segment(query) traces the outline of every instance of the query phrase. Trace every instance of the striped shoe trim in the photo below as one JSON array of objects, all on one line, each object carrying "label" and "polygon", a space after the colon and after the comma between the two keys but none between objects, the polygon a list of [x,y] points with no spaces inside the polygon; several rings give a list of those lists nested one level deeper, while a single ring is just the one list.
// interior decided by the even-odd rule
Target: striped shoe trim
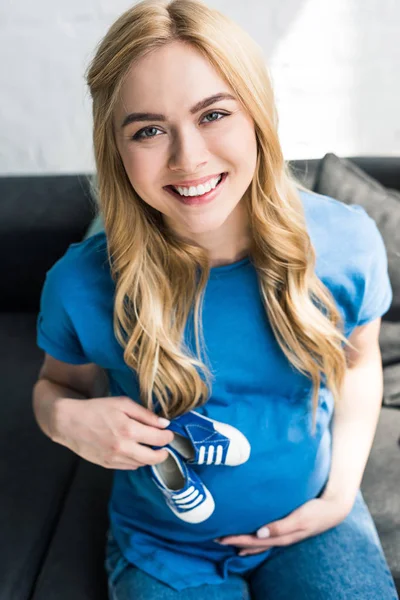
[{"label": "striped shoe trim", "polygon": [[203,494],[200,494],[196,499],[195,501],[189,504],[183,505],[179,505],[179,509],[189,510],[202,503],[203,499],[205,498]]},{"label": "striped shoe trim", "polygon": [[222,445],[219,444],[216,448],[215,452],[215,446],[210,445],[207,452],[207,448],[204,444],[200,447],[199,454],[198,464],[202,465],[204,463],[208,465],[214,464],[217,465],[222,464],[223,457],[223,453],[224,449]]},{"label": "striped shoe trim", "polygon": [[215,465],[217,465],[221,464],[223,456],[223,446],[219,445],[217,447],[216,458],[214,462]]},{"label": "striped shoe trim", "polygon": [[173,496],[173,498],[176,504],[187,504],[185,503],[190,502],[193,500],[199,495],[199,491],[198,490],[194,490],[193,493],[186,497],[185,498],[177,499],[176,496]]},{"label": "striped shoe trim", "polygon": [[213,463],[214,450],[214,446],[209,446],[207,460],[206,464],[209,465]]},{"label": "striped shoe trim", "polygon": [[183,492],[176,494],[172,495],[174,499],[178,499],[185,498],[190,495],[195,491],[195,488],[192,484],[188,489]]},{"label": "striped shoe trim", "polygon": [[204,463],[206,447],[203,444],[200,448],[199,453],[198,464],[200,464],[200,465]]}]

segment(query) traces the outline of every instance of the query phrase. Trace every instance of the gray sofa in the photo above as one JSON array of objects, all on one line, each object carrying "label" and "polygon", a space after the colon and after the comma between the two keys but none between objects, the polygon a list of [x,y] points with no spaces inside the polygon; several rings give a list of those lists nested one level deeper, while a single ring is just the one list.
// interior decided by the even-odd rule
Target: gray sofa
[{"label": "gray sofa", "polygon": [[[64,253],[68,246],[97,230],[100,222],[93,223],[96,207],[90,196],[88,176],[84,175],[47,175],[41,176],[0,177],[0,248],[2,258],[0,284],[0,374],[2,403],[0,409],[1,540],[0,551],[0,600],[107,600],[106,574],[103,567],[106,532],[108,524],[107,504],[113,472],[83,460],[65,448],[53,443],[41,432],[34,419],[31,401],[33,388],[44,354],[36,345],[36,320],[39,309],[39,299],[46,272]],[[384,394],[379,424],[362,483],[362,491],[375,521],[390,568],[400,592],[400,336],[400,237],[400,216],[400,157],[352,157],[348,162],[331,154],[321,159],[290,162],[297,176],[311,189],[331,195],[344,202],[362,203],[378,224],[388,249],[390,274],[394,295],[393,305],[383,319],[380,338],[384,371]]]}]

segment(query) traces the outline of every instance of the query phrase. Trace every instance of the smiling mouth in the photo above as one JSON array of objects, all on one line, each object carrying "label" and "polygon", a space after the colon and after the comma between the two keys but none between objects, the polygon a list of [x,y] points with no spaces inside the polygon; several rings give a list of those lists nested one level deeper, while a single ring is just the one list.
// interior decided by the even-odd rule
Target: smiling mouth
[{"label": "smiling mouth", "polygon": [[[219,180],[216,186],[209,191],[208,192],[204,192],[204,194],[198,195],[190,195],[180,194],[174,187],[174,186],[170,185],[164,186],[166,187],[164,188],[173,193],[180,198],[201,198],[204,196],[206,196],[218,188],[218,187],[225,178],[224,176],[228,174],[224,172],[219,174]],[[177,186],[175,187],[184,187],[188,189],[189,189],[189,186]],[[190,186],[191,187],[199,187],[197,186]],[[205,185],[203,184],[198,184],[201,185]]]}]

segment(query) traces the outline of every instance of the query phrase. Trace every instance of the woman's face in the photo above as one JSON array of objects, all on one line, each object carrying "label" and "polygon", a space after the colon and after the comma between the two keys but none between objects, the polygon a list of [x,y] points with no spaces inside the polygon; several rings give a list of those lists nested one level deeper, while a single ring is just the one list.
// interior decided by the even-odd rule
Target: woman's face
[{"label": "woman's face", "polygon": [[[114,122],[117,145],[127,174],[134,189],[144,201],[162,213],[165,223],[178,234],[209,249],[211,255],[217,258],[224,253],[232,258],[245,247],[247,240],[247,219],[241,200],[253,177],[257,155],[256,137],[253,121],[244,111],[232,91],[211,66],[193,47],[179,42],[174,42],[155,51],[133,65],[124,84],[119,102],[114,113]],[[217,187],[212,200],[195,204],[185,204],[178,193],[167,191],[166,186],[199,180],[218,177],[221,173],[228,174]],[[230,94],[233,98],[216,99],[200,107],[201,101],[219,93]],[[139,118],[132,113],[154,113]],[[205,192],[204,187],[195,192]]]}]

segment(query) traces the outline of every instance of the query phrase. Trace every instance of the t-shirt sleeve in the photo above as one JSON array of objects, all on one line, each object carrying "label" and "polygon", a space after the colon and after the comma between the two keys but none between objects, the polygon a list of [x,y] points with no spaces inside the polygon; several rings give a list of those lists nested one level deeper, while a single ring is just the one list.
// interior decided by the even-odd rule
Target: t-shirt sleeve
[{"label": "t-shirt sleeve", "polygon": [[47,273],[41,294],[40,305],[40,311],[37,318],[37,346],[58,360],[73,364],[84,364],[92,362],[86,357],[70,317],[66,308],[66,294],[62,291],[68,288],[67,282],[63,277],[62,258]]},{"label": "t-shirt sleeve", "polygon": [[358,239],[358,258],[354,275],[356,282],[357,296],[356,300],[358,312],[355,326],[361,326],[382,316],[388,311],[393,299],[393,293],[389,276],[387,254],[383,238],[374,220],[367,213],[363,207],[356,205],[358,212],[364,213],[365,217],[362,221],[363,225],[360,231],[355,234]]}]

